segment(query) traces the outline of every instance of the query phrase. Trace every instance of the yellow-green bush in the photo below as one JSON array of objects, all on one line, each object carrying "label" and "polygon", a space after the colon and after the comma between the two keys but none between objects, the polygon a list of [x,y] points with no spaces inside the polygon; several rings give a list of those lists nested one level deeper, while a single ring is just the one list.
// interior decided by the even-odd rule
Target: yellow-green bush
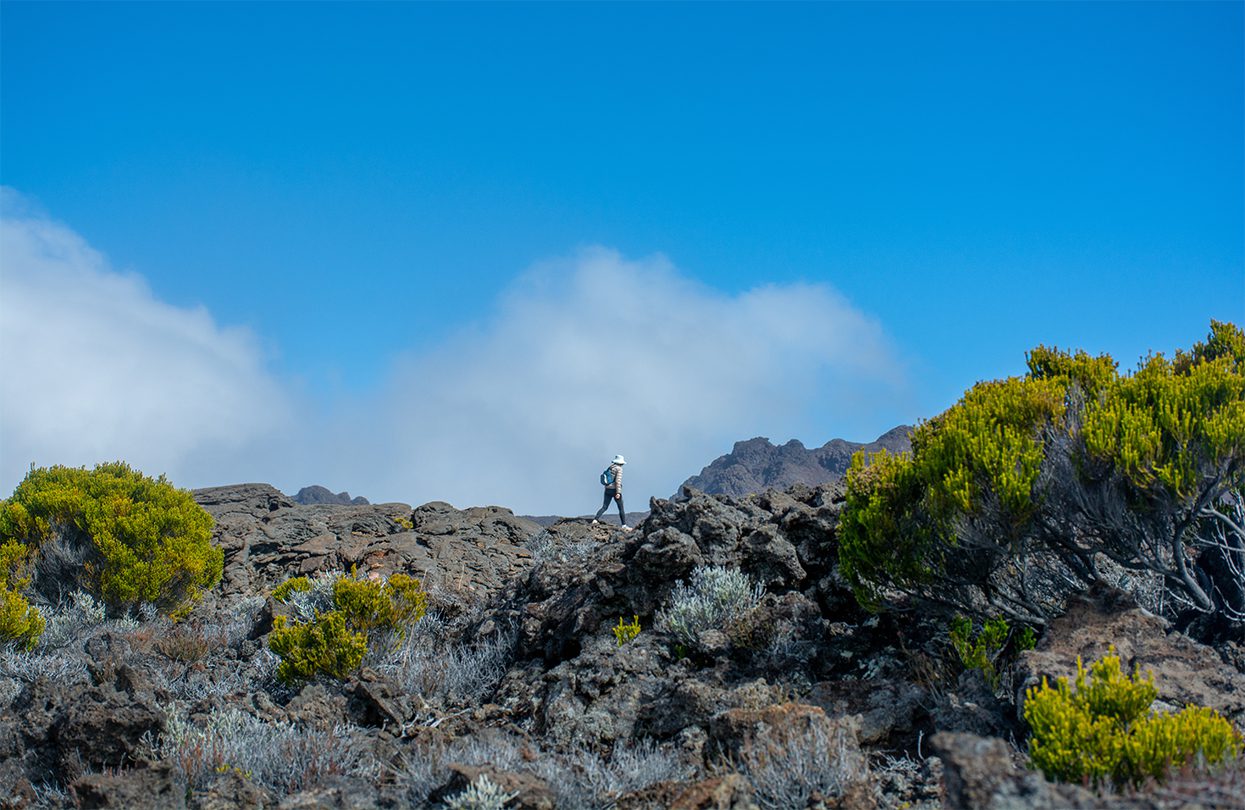
[{"label": "yellow-green bush", "polygon": [[276,616],[268,647],[282,659],[276,670],[277,679],[288,684],[309,680],[319,674],[341,679],[346,678],[359,667],[367,650],[367,634],[349,629],[345,615],[336,610],[317,615],[313,622],[288,624],[285,616]]},{"label": "yellow-green bush", "polygon": [[1118,787],[1140,784],[1149,777],[1161,781],[1171,768],[1179,768],[1200,755],[1207,764],[1215,764],[1239,752],[1242,739],[1229,722],[1210,709],[1190,706],[1175,714],[1156,714],[1149,709],[1157,694],[1151,673],[1144,678],[1137,669],[1131,677],[1123,673],[1119,657],[1112,652],[1090,666],[1088,673],[1078,658],[1075,691],[1063,677],[1052,687],[1046,682],[1027,691],[1023,715],[1032,732],[1029,748],[1031,763],[1053,781],[1088,782],[1096,786],[1110,781]]},{"label": "yellow-green bush", "polygon": [[27,547],[12,541],[0,542],[0,643],[12,643],[26,650],[32,649],[37,643],[45,628],[45,621],[38,609],[31,607],[20,591],[28,585],[29,580],[25,573],[28,557]]},{"label": "yellow-green bush", "polygon": [[633,621],[627,624],[622,617],[619,618],[618,625],[612,629],[616,637],[617,645],[621,647],[638,636],[641,630],[638,618],[638,615],[633,615]]},{"label": "yellow-green bush", "polygon": [[273,589],[271,593],[274,600],[284,603],[295,592],[307,592],[312,589],[312,585],[308,577],[304,576],[299,576],[290,579]]},{"label": "yellow-green bush", "polygon": [[418,580],[401,573],[392,575],[385,581],[341,577],[334,584],[334,604],[346,617],[351,626],[369,635],[375,631],[404,633],[406,627],[422,618],[426,611],[427,595],[422,589]]},{"label": "yellow-green bush", "polygon": [[1131,374],[1118,373],[1114,359],[1039,347],[1028,354],[1028,375],[974,385],[953,407],[913,430],[911,453],[856,455],[846,476],[847,494],[839,525],[839,562],[862,604],[876,608],[915,596],[931,608],[958,611],[980,618],[997,613],[1039,627],[1060,611],[1069,591],[1098,584],[1115,584],[1100,561],[1104,558],[1162,580],[1172,596],[1166,603],[1188,605],[1232,627],[1215,631],[1245,635],[1245,586],[1238,573],[1245,561],[1245,531],[1230,513],[1245,500],[1245,332],[1231,323],[1212,321],[1209,338],[1189,352],[1150,356]]},{"label": "yellow-green bush", "polygon": [[1034,511],[1033,489],[1044,457],[1041,437],[1044,426],[1063,419],[1065,388],[1052,381],[1015,378],[977,384],[952,409],[920,425],[912,434],[912,453],[855,455],[847,473],[847,500],[840,519],[840,562],[863,604],[876,605],[890,587],[920,590],[949,575],[960,580],[967,572],[947,571],[959,562],[951,551],[959,545],[957,518],[988,503],[999,520],[998,539],[1004,550],[1016,527],[1029,521]]},{"label": "yellow-green bush", "polygon": [[277,670],[277,676],[283,683],[294,684],[322,675],[343,679],[358,669],[370,646],[393,634],[402,637],[410,625],[422,618],[426,610],[427,598],[418,581],[404,574],[394,574],[386,580],[357,579],[353,576],[341,576],[334,582],[333,608],[304,623],[289,623],[286,617],[276,617],[268,646],[283,659]]},{"label": "yellow-green bush", "polygon": [[1012,655],[1033,648],[1035,641],[1033,628],[1022,627],[1013,632],[1007,621],[1000,616],[984,621],[979,632],[974,633],[971,618],[958,616],[952,621],[949,631],[949,639],[965,669],[979,669],[992,688],[997,690],[1002,682],[997,663],[1010,643]]},{"label": "yellow-green bush", "polygon": [[37,555],[42,544],[56,537],[86,552],[77,585],[105,602],[113,611],[124,611],[146,602],[169,614],[185,610],[206,590],[221,580],[224,552],[211,544],[212,519],[186,491],[177,489],[164,477],[150,478],[120,462],[97,465],[93,470],[57,466],[32,470],[0,507],[0,541],[13,541],[27,546]]}]

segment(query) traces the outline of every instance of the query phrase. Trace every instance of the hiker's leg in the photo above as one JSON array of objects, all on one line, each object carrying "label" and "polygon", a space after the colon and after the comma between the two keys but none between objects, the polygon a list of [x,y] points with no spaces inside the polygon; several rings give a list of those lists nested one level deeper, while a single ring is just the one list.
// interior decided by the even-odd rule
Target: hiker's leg
[{"label": "hiker's leg", "polygon": [[614,489],[606,488],[604,492],[603,503],[593,519],[599,519],[609,506],[612,499],[613,499]]},{"label": "hiker's leg", "polygon": [[627,524],[622,496],[618,496],[617,502],[620,520],[620,525],[626,526]]}]

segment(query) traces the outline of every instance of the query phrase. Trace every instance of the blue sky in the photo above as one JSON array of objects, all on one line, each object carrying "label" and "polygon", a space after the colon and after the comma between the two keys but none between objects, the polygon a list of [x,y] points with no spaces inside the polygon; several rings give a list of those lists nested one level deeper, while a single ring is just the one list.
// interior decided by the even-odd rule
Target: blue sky
[{"label": "blue sky", "polygon": [[[315,482],[381,499],[504,503],[522,511],[590,511],[598,460],[625,451],[632,459],[632,505],[665,494],[740,438],[868,440],[896,424],[935,415],[975,381],[1021,372],[1026,349],[1044,343],[1111,353],[1130,367],[1142,353],[1191,345],[1214,318],[1245,322],[1245,64],[1242,3],[492,4],[7,3],[0,4],[0,168],[8,222],[0,258],[5,325],[0,487],[7,491],[31,462],[84,464],[119,455],[188,487],[259,478],[289,489]],[[23,366],[42,383],[37,407],[12,378]],[[75,290],[102,311],[79,315],[65,303]],[[52,325],[75,341],[29,338]]]}]

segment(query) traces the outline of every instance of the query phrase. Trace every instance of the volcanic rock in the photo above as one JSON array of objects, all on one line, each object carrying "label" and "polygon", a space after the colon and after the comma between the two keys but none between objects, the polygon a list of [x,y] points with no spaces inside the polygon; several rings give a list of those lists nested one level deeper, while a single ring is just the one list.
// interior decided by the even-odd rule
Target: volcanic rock
[{"label": "volcanic rock", "polygon": [[898,426],[872,442],[864,444],[835,439],[818,448],[810,450],[794,439],[778,447],[763,437],[736,442],[731,452],[718,458],[681,485],[713,494],[720,494],[738,497],[771,489],[785,489],[795,484],[813,486],[841,479],[846,472],[853,454],[861,449],[870,453],[885,449],[891,452],[907,452],[910,448],[910,426]]},{"label": "volcanic rock", "polygon": [[369,500],[361,496],[352,498],[346,490],[335,494],[323,486],[315,485],[301,488],[293,498],[294,502],[301,505],[316,505],[323,504],[346,505],[369,505]]}]

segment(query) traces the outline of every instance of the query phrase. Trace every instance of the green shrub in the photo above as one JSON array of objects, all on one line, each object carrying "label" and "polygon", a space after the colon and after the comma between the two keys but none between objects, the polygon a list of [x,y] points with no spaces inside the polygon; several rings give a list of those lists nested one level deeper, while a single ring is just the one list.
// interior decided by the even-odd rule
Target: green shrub
[{"label": "green shrub", "polygon": [[[370,647],[396,636],[404,637],[408,627],[421,619],[426,611],[427,596],[417,580],[403,574],[394,574],[386,580],[357,579],[353,576],[340,576],[333,582],[333,608],[316,614],[310,622],[290,622],[285,616],[276,617],[268,645],[282,660],[277,669],[277,677],[284,683],[295,684],[323,675],[343,680],[358,669]],[[285,596],[294,591],[311,590],[309,580],[306,588],[296,587],[286,590]]]},{"label": "green shrub", "polygon": [[308,577],[304,576],[299,576],[290,579],[273,589],[271,595],[275,601],[285,603],[291,594],[297,592],[309,592],[312,588],[312,584]]},{"label": "green shrub", "polygon": [[421,588],[419,581],[401,573],[392,575],[385,581],[341,577],[334,584],[334,602],[336,609],[341,610],[353,628],[368,634],[376,632],[404,634],[406,627],[422,618],[426,611],[427,595]]},{"label": "green shrub", "polygon": [[949,638],[962,665],[967,669],[979,669],[993,689],[998,690],[1000,683],[999,660],[1010,647],[1009,658],[1024,650],[1032,649],[1035,643],[1035,634],[1031,627],[1022,627],[1015,632],[1003,617],[995,617],[984,622],[979,632],[974,633],[972,620],[963,616],[958,616],[952,621],[949,632]]},{"label": "green shrub", "polygon": [[285,616],[275,616],[273,629],[269,639],[269,648],[283,659],[275,671],[278,679],[287,684],[302,682],[321,674],[340,679],[346,678],[360,666],[367,649],[367,635],[348,628],[346,617],[337,610],[318,615],[313,622],[288,624]]},{"label": "green shrub", "polygon": [[625,623],[622,617],[619,618],[618,625],[613,628],[617,643],[617,646],[621,647],[638,636],[641,630],[638,618],[638,615],[633,615],[633,621],[630,623]]},{"label": "green shrub", "polygon": [[1245,333],[1232,324],[1212,321],[1209,339],[1172,359],[1151,355],[1131,374],[1118,374],[1114,359],[1039,347],[1028,354],[1028,375],[974,385],[953,407],[913,430],[911,454],[856,454],[847,475],[847,493],[839,524],[839,560],[861,603],[878,608],[916,596],[924,607],[982,617],[999,614],[1038,627],[1060,612],[1070,592],[1097,584],[1113,585],[1111,566],[1143,572],[1165,583],[1168,605],[1193,606],[1240,636],[1245,625],[1245,509]]},{"label": "green shrub", "polygon": [[7,589],[0,591],[0,643],[14,643],[22,649],[29,650],[35,647],[45,628],[45,620],[37,609],[29,605],[26,599],[14,591]]},{"label": "green shrub", "polygon": [[994,661],[1007,642],[1009,628],[1007,622],[999,617],[985,622],[980,632],[974,635],[971,620],[961,615],[953,621],[949,632],[950,640],[963,666],[968,669],[980,669],[990,685],[997,689],[1000,680]]},{"label": "green shrub", "polygon": [[221,580],[224,552],[211,544],[212,519],[186,491],[176,489],[162,476],[154,480],[120,462],[96,465],[95,469],[57,467],[33,469],[0,508],[0,540],[26,544],[37,556],[42,545],[56,539],[80,551],[84,559],[74,572],[82,589],[103,600],[113,611],[128,611],[145,602],[174,615],[187,610],[203,591]]},{"label": "green shrub", "polygon": [[1149,709],[1157,694],[1152,674],[1143,679],[1136,668],[1131,678],[1122,672],[1120,660],[1114,651],[1090,666],[1088,674],[1078,658],[1075,692],[1062,677],[1053,688],[1046,682],[1027,691],[1023,716],[1033,732],[1029,746],[1031,763],[1049,779],[1070,782],[1089,782],[1096,786],[1109,781],[1120,787],[1140,784],[1150,777],[1161,782],[1170,769],[1182,767],[1197,758],[1214,765],[1239,752],[1242,739],[1229,722],[1210,709],[1190,706],[1175,714],[1156,714]]},{"label": "green shrub", "polygon": [[11,540],[0,543],[0,643],[12,643],[23,649],[29,650],[35,647],[46,626],[45,620],[38,609],[31,606],[20,593],[30,582],[25,573],[28,562],[28,548]]}]

